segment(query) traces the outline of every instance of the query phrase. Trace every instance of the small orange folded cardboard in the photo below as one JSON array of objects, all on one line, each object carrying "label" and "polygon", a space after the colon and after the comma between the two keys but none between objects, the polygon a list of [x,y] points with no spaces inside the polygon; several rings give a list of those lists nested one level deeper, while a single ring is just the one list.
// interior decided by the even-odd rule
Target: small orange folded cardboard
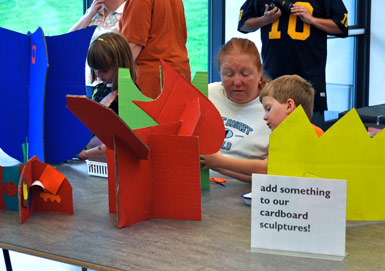
[{"label": "small orange folded cardboard", "polygon": [[[197,89],[179,75],[168,65],[162,61],[165,83],[162,93],[156,100],[146,102],[138,101],[134,102],[155,121],[157,125],[131,130],[123,120],[111,110],[83,96],[67,96],[67,106],[110,150],[108,151],[109,205],[111,212],[117,212],[118,226],[122,227],[131,225],[153,217],[193,220],[201,220],[201,191],[199,153],[210,154],[219,150],[223,142],[225,132],[222,118],[213,104]],[[119,83],[119,95],[123,90],[123,84]]]},{"label": "small orange folded cardboard", "polygon": [[20,217],[20,223],[24,223],[33,212],[50,212],[68,214],[73,214],[73,209],[72,188],[69,182],[63,174],[51,166],[38,160],[37,156],[33,156],[25,165],[6,167],[0,167],[0,209],[11,210],[18,210]]}]

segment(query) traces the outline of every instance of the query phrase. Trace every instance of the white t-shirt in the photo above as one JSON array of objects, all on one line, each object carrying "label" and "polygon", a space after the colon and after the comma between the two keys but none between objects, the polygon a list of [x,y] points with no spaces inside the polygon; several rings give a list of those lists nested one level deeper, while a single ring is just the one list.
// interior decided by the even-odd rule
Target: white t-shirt
[{"label": "white t-shirt", "polygon": [[[266,158],[268,154],[269,136],[271,132],[263,119],[264,115],[264,110],[259,98],[257,98],[245,104],[240,104],[230,101],[226,96],[221,82],[210,83],[208,87],[208,95],[210,100],[217,108],[221,115],[225,125],[226,133],[225,139],[220,152],[225,155],[236,158],[257,159],[262,159]],[[210,176],[215,177],[219,177],[218,173],[211,171]]]}]

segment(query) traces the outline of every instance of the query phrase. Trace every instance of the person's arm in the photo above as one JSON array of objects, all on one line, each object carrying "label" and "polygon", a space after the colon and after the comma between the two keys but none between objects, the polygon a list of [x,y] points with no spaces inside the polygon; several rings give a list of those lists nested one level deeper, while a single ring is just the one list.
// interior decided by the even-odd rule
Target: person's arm
[{"label": "person's arm", "polygon": [[251,175],[242,174],[237,172],[232,171],[224,169],[216,169],[215,171],[220,173],[231,178],[231,179],[235,179],[243,182],[250,183],[251,183]]},{"label": "person's arm", "polygon": [[303,6],[295,3],[291,9],[291,13],[294,15],[299,17],[303,22],[313,26],[322,30],[327,33],[332,34],[342,34],[343,32],[337,25],[333,20],[329,19],[313,17],[310,13],[310,12],[307,8]]},{"label": "person's arm", "polygon": [[251,32],[255,31],[264,26],[272,23],[279,19],[281,15],[281,11],[280,9],[276,7],[269,11],[269,7],[266,3],[265,7],[265,11],[263,16],[259,17],[253,17],[248,19],[244,22],[243,26],[239,28],[240,31],[245,32]]},{"label": "person's arm", "polygon": [[143,46],[140,45],[135,43],[129,42],[130,48],[132,52],[134,61],[136,60],[141,51],[143,47]]},{"label": "person's arm", "polygon": [[104,4],[104,0],[94,0],[91,5],[89,9],[88,8],[86,12],[79,20],[79,21],[70,28],[69,31],[70,32],[81,29],[86,28],[90,23],[92,19],[103,6]]},{"label": "person's arm", "polygon": [[105,144],[103,144],[96,147],[86,150],[82,150],[76,157],[82,160],[87,160],[90,156],[101,155],[105,155],[106,153],[106,148]]},{"label": "person's arm", "polygon": [[234,158],[225,156],[219,152],[216,153],[211,155],[201,155],[200,161],[203,166],[203,169],[207,169],[209,168],[214,170],[219,169],[224,169],[236,172],[247,175],[251,175],[252,173],[256,173],[267,174],[267,159],[262,160],[252,159],[246,159]]}]

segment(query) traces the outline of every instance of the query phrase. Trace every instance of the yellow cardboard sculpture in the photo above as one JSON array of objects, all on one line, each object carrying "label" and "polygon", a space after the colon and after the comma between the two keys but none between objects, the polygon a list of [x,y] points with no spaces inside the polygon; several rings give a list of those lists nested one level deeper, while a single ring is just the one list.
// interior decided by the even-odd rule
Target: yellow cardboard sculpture
[{"label": "yellow cardboard sculpture", "polygon": [[268,174],[291,176],[311,177],[347,180],[347,220],[385,220],[385,134],[384,130],[371,139],[355,109],[354,108],[330,128],[319,139],[303,110],[300,106],[275,129],[270,138]]}]

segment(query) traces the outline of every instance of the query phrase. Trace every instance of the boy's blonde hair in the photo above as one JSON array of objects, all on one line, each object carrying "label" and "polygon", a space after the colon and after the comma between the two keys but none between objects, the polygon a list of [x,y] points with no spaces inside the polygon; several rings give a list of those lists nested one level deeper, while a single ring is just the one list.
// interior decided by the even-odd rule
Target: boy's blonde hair
[{"label": "boy's blonde hair", "polygon": [[[87,55],[87,62],[91,70],[92,82],[96,80],[97,76],[94,70],[107,70],[113,68],[117,70],[120,68],[129,68],[131,77],[133,81],[136,81],[137,77],[136,67],[130,47],[128,42],[123,35],[118,33],[110,32],[101,35],[92,42],[89,48]],[[118,85],[118,71],[113,79],[112,84],[112,89],[117,91]]]},{"label": "boy's blonde hair", "polygon": [[296,106],[302,105],[303,108],[309,119],[312,117],[314,104],[314,95],[315,91],[311,84],[307,81],[301,77],[297,75],[285,75],[275,79],[268,83],[265,87],[261,92],[259,96],[261,103],[264,96],[268,96],[272,97],[280,103],[285,103],[289,99],[293,99]]}]

